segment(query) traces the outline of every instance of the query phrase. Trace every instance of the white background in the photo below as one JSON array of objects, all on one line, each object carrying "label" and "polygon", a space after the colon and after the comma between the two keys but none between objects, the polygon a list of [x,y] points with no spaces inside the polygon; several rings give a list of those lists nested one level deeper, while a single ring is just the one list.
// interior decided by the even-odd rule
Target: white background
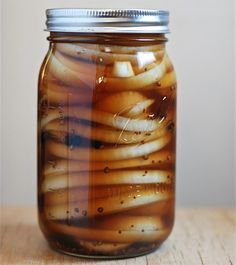
[{"label": "white background", "polygon": [[1,46],[2,50],[1,73],[2,77],[1,106],[1,152],[2,202],[6,204],[31,205],[36,203],[36,111],[37,79],[39,68],[48,47],[46,39],[47,33],[43,32],[45,19],[44,9],[55,7],[145,8],[164,9],[171,10],[171,29],[172,33],[169,37],[168,51],[175,65],[178,78],[178,152],[177,175],[177,201],[179,205],[210,205],[214,206],[233,205],[235,193],[235,141],[234,76],[235,72],[234,51],[235,40],[234,21],[234,0],[166,0],[140,1],[136,0],[116,1],[92,1],[86,0],[74,1],[66,0],[62,1],[30,0],[2,0],[2,37]]}]

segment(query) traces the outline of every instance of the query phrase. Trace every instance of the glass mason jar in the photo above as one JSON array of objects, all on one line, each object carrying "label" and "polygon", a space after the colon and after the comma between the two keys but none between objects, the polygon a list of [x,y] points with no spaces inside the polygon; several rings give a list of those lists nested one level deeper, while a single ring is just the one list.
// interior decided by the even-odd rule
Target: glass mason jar
[{"label": "glass mason jar", "polygon": [[176,78],[173,66],[165,48],[167,40],[165,35],[168,31],[168,12],[151,10],[110,10],[54,9],[47,11],[50,48],[42,65],[39,77],[38,112],[38,203],[40,227],[51,247],[61,252],[84,257],[110,258],[131,257],[148,253],[156,249],[168,236],[172,230],[174,219],[175,189],[175,146],[176,98]]}]

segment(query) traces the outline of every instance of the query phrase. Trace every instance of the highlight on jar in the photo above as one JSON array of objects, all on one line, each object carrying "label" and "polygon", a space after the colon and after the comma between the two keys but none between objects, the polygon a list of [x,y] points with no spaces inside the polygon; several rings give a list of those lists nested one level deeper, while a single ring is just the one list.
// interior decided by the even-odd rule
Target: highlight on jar
[{"label": "highlight on jar", "polygon": [[59,42],[53,43],[42,70],[42,77],[40,81],[39,110],[40,157],[39,170],[39,207],[41,222],[45,233],[57,243],[57,247],[66,251],[91,255],[121,255],[125,253],[143,253],[159,246],[170,233],[173,224],[175,191],[175,138],[176,76],[171,62],[165,50],[164,44],[133,46]]}]

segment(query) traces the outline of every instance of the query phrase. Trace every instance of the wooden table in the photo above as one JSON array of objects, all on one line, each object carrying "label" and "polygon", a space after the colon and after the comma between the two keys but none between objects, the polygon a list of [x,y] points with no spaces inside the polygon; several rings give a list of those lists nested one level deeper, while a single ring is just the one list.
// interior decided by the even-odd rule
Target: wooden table
[{"label": "wooden table", "polygon": [[38,227],[35,209],[29,208],[2,208],[1,213],[1,238],[0,261],[0,265],[40,265],[81,264],[91,265],[89,264],[124,265],[221,265],[235,265],[236,241],[236,213],[235,209],[210,209],[206,208],[177,209],[175,228],[172,234],[166,242],[155,252],[146,256],[131,259],[100,261],[76,258],[60,254],[55,252],[49,248]]}]

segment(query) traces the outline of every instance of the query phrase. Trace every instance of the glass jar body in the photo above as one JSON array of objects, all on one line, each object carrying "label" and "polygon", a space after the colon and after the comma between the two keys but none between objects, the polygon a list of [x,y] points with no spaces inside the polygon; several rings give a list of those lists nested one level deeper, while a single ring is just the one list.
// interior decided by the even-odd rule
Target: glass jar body
[{"label": "glass jar body", "polygon": [[176,79],[174,69],[165,49],[165,36],[161,34],[145,34],[141,37],[134,34],[73,34],[53,33],[50,37],[50,48],[41,68],[39,79],[38,112],[38,203],[40,227],[51,246],[62,252],[79,256],[109,258],[132,257],[153,251],[166,239],[172,230],[174,219],[175,187],[175,134],[176,112]]}]

